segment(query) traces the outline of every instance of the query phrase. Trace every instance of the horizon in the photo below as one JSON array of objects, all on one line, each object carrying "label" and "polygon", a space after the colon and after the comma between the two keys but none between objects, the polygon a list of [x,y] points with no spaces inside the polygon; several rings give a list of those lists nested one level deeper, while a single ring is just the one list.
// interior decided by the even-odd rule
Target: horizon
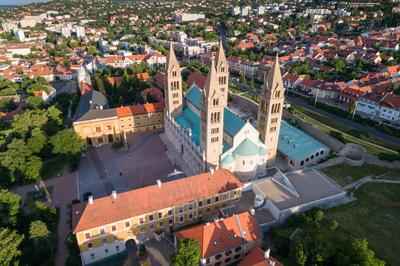
[{"label": "horizon", "polygon": [[49,0],[3,0],[1,4],[0,2],[0,6],[17,5],[15,6],[21,5],[35,3],[39,3],[46,2]]}]

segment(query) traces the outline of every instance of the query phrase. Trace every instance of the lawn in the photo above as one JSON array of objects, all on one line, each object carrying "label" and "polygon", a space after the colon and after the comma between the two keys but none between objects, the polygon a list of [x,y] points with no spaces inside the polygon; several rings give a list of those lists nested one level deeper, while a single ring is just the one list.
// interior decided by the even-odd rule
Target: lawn
[{"label": "lawn", "polygon": [[340,206],[324,211],[327,216],[335,219],[339,224],[337,234],[349,234],[359,238],[365,238],[369,241],[369,246],[375,251],[378,257],[386,261],[388,265],[398,265],[399,260],[400,248],[400,185],[394,184],[369,183],[364,185],[355,191],[356,201],[343,206]]},{"label": "lawn", "polygon": [[57,173],[58,173],[62,174],[64,166],[65,161],[63,160],[62,156],[59,156],[51,160],[44,162],[41,172],[41,176],[43,180],[45,180],[53,177],[57,175]]},{"label": "lawn", "polygon": [[342,186],[348,185],[347,184],[362,178],[366,176],[373,175],[377,176],[386,173],[390,171],[390,169],[374,165],[368,164],[361,166],[357,167],[343,164],[336,165],[321,169],[319,170],[321,171],[334,180]]},{"label": "lawn", "polygon": [[383,179],[398,180],[400,180],[400,170],[398,169],[394,169],[390,171],[386,174],[379,178]]}]

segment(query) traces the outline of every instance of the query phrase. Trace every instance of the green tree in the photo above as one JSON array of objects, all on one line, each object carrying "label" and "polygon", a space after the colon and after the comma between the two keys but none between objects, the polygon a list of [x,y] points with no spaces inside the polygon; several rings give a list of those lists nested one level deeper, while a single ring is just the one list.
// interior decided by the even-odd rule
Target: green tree
[{"label": "green tree", "polygon": [[60,131],[50,138],[50,142],[53,146],[53,153],[57,154],[61,154],[65,155],[70,154],[74,154],[78,153],[83,146],[84,145],[84,141],[71,129],[65,129]]},{"label": "green tree", "polygon": [[4,152],[0,152],[0,162],[3,167],[8,171],[10,178],[9,183],[12,183],[16,181],[21,181],[24,175],[26,167],[26,159],[32,155],[32,152],[22,139],[13,139],[12,142],[7,145],[7,150]]},{"label": "green tree", "polygon": [[351,240],[347,248],[347,252],[349,255],[350,260],[352,265],[365,265],[384,266],[385,262],[377,258],[376,257],[374,252],[368,247],[368,243],[366,239],[355,239]]},{"label": "green tree", "polygon": [[15,231],[8,228],[0,228],[0,265],[4,266],[13,265],[18,265],[18,258],[21,254],[20,245],[24,237],[20,235]]},{"label": "green tree", "polygon": [[200,261],[200,247],[199,243],[195,240],[193,239],[182,239],[184,240],[179,240],[177,246],[177,250],[172,259],[172,265],[175,266],[198,266]]},{"label": "green tree", "polygon": [[32,152],[36,153],[40,153],[45,145],[47,141],[47,138],[45,134],[39,129],[37,128],[33,130],[30,138],[28,139],[27,144],[27,145]]},{"label": "green tree", "polygon": [[26,163],[26,167],[25,174],[29,179],[34,180],[39,180],[40,175],[43,164],[41,158],[37,156],[33,156],[29,157]]},{"label": "green tree", "polygon": [[300,241],[296,241],[294,248],[294,256],[296,264],[300,266],[304,266],[306,264],[307,260],[307,255],[301,242]]},{"label": "green tree", "polygon": [[20,210],[20,203],[21,197],[18,195],[8,191],[7,189],[1,189],[0,192],[0,226],[15,226],[17,222],[17,220]]},{"label": "green tree", "polygon": [[45,104],[42,98],[41,97],[29,96],[25,101],[30,109],[41,109],[43,108]]},{"label": "green tree", "polygon": [[46,224],[43,222],[39,220],[35,220],[30,223],[29,230],[29,238],[33,241],[34,245],[37,250],[38,254],[44,251],[48,251],[48,249],[51,245],[51,233],[48,229]]}]

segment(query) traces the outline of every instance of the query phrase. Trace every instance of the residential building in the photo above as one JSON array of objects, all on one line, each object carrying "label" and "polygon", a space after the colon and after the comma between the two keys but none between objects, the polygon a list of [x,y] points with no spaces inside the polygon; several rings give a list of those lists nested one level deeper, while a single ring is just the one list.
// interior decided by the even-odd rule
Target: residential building
[{"label": "residential building", "polygon": [[129,106],[110,109],[101,109],[91,108],[76,120],[73,123],[74,131],[82,138],[86,141],[87,145],[105,144],[117,141],[117,142],[125,140],[126,134],[129,133],[142,132],[159,129],[163,129],[164,104],[162,100],[161,102]]},{"label": "residential building", "polygon": [[257,222],[254,216],[248,212],[243,212],[229,217],[222,218],[175,233],[176,240],[186,239],[190,238],[196,240],[200,246],[200,264],[203,266],[217,266],[230,265],[241,260],[250,250],[260,245],[261,241],[262,235],[257,225]]},{"label": "residential building", "polygon": [[246,255],[243,259],[238,265],[239,266],[283,266],[283,264],[275,258],[271,256],[270,255],[270,249],[263,251],[260,247],[256,247],[251,250],[248,255]]},{"label": "residential building", "polygon": [[[153,238],[155,233],[178,228],[195,222],[202,218],[215,213],[221,208],[240,198],[243,185],[232,173],[226,170],[218,170],[163,183],[159,181],[154,185],[118,194],[114,191],[111,196],[95,199],[90,196],[88,202],[77,203],[72,206],[72,220],[73,232],[76,237],[80,251],[83,265],[92,263],[125,250],[125,243],[133,240],[137,243],[142,243]],[[241,236],[240,231],[236,235]]]},{"label": "residential building", "polygon": [[180,13],[175,16],[175,19],[176,23],[182,23],[186,22],[195,21],[203,20],[205,19],[205,15],[204,14],[186,13]]}]

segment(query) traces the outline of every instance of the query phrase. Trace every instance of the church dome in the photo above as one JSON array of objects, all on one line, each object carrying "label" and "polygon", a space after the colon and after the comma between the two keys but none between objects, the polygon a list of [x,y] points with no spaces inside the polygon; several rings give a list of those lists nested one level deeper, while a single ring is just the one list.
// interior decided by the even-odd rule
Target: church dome
[{"label": "church dome", "polygon": [[259,153],[259,146],[250,140],[246,138],[246,139],[242,141],[238,147],[234,150],[234,154],[236,154],[242,156],[251,156],[258,155]]}]

